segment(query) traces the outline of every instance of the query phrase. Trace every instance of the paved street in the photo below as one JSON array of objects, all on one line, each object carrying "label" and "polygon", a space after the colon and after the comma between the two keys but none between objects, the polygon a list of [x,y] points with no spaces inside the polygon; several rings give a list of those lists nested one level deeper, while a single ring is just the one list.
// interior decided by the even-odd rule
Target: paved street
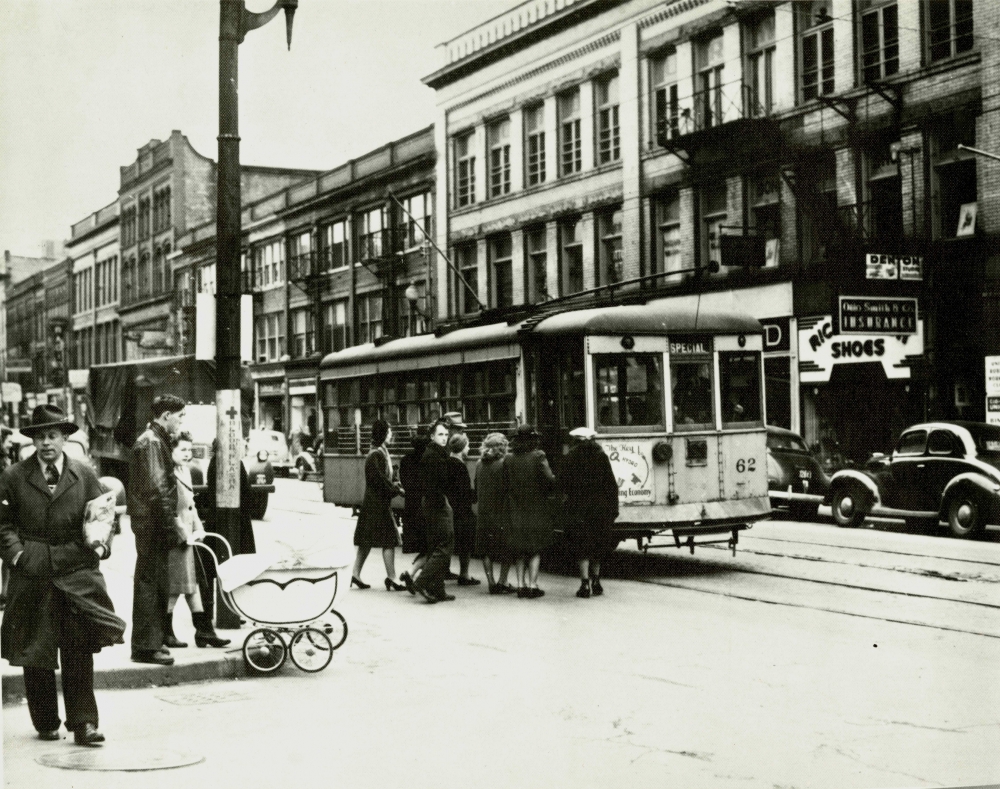
[{"label": "paved street", "polygon": [[[694,556],[675,550],[640,555],[620,550],[608,564],[605,597],[578,601],[573,577],[543,574],[544,599],[490,598],[482,588],[456,589],[458,601],[433,606],[377,587],[383,576],[380,557],[370,556],[364,575],[372,590],[341,592],[337,605],[349,622],[351,635],[325,671],[310,676],[287,664],[276,677],[99,693],[107,751],[154,748],[204,756],[204,762],[172,772],[65,772],[36,764],[36,757],[75,746],[34,741],[24,705],[4,708],[5,786],[78,787],[261,786],[303,778],[354,786],[462,787],[467,786],[891,787],[976,785],[999,781],[995,755],[1000,747],[1000,624],[1000,548],[995,539],[974,543],[889,529],[840,530],[832,525],[771,521],[743,535],[735,559],[725,549],[701,548]],[[315,483],[280,480],[267,519],[256,527],[261,545],[281,540],[300,547],[336,538],[349,544],[350,524],[334,523]]]}]

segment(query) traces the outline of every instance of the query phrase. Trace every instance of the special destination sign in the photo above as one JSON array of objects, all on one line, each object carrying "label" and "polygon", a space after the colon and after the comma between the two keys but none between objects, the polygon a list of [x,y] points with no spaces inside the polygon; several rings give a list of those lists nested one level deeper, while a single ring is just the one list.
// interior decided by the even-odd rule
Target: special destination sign
[{"label": "special destination sign", "polygon": [[918,304],[916,298],[896,297],[869,297],[839,296],[839,334],[868,334],[911,335],[917,333]]}]

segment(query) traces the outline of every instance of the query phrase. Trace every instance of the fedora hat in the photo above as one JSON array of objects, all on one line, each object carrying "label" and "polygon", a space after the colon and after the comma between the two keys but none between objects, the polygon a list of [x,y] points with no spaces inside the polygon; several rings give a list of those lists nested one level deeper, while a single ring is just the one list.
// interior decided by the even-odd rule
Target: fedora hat
[{"label": "fedora hat", "polygon": [[22,426],[19,431],[32,439],[36,434],[51,428],[60,429],[66,436],[75,432],[80,428],[73,422],[68,420],[64,411],[57,406],[49,404],[40,404],[33,411],[30,424]]}]

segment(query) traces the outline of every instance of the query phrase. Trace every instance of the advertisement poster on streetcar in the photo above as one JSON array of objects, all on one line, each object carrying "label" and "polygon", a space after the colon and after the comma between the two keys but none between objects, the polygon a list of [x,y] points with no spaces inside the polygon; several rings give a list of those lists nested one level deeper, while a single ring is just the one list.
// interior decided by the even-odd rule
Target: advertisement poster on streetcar
[{"label": "advertisement poster on streetcar", "polygon": [[619,503],[624,504],[652,504],[654,500],[654,487],[652,469],[652,452],[650,443],[639,441],[618,440],[600,443],[609,458],[619,489]]}]

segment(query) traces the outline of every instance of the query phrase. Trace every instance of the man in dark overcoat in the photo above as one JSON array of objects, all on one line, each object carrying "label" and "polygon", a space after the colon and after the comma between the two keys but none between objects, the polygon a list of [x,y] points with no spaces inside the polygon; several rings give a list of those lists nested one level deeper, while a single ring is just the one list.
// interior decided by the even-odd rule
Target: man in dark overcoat
[{"label": "man in dark overcoat", "polygon": [[78,429],[57,406],[39,405],[33,412],[31,423],[21,431],[34,440],[35,454],[11,466],[0,477],[0,556],[11,568],[8,602],[0,631],[0,654],[12,665],[23,666],[25,691],[32,722],[42,740],[58,740],[60,723],[55,676],[61,657],[62,681],[67,729],[74,731],[76,744],[97,746],[105,739],[98,729],[98,713],[93,684],[93,655],[103,647],[122,642],[126,623],[115,615],[99,565],[99,555],[85,544],[83,527],[87,503],[104,492],[93,469],[63,453],[65,437]]},{"label": "man in dark overcoat", "polygon": [[162,395],[153,399],[151,406],[152,421],[137,439],[132,450],[127,491],[127,507],[136,541],[136,558],[131,635],[132,661],[170,666],[174,661],[165,645],[182,646],[165,630],[169,589],[168,574],[168,551],[180,543],[174,525],[177,515],[177,491],[171,454],[174,437],[180,432],[186,405],[182,399],[173,395]]}]

